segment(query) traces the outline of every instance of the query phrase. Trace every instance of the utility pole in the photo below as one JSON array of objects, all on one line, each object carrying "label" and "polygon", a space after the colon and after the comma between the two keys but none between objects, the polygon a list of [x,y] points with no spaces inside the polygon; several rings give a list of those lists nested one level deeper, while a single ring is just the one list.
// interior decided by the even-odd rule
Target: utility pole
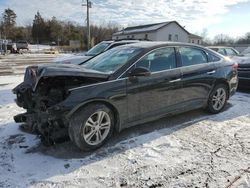
[{"label": "utility pole", "polygon": [[82,6],[86,6],[87,8],[87,29],[88,33],[87,31],[87,36],[88,40],[87,38],[88,47],[88,51],[90,48],[90,41],[91,43],[90,39],[91,41],[90,31],[89,16],[89,8],[92,8],[92,2],[88,0],[86,0],[86,4],[82,4]]}]

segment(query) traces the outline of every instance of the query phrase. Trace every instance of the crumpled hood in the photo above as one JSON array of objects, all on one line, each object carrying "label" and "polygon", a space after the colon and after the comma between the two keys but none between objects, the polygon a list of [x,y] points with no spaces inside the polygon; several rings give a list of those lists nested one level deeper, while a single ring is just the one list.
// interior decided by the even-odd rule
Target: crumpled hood
[{"label": "crumpled hood", "polygon": [[24,82],[32,85],[34,91],[36,87],[39,82],[40,79],[44,77],[60,77],[62,76],[77,77],[96,78],[105,80],[108,79],[109,75],[104,73],[88,69],[83,68],[82,66],[70,64],[44,64],[40,65],[35,65],[27,67],[26,70],[24,78]]},{"label": "crumpled hood", "polygon": [[26,71],[31,70],[35,71],[35,73],[37,77],[62,76],[81,76],[85,77],[102,78],[108,78],[109,74],[107,74],[93,70],[83,68],[82,66],[70,64],[43,64],[41,65],[31,66],[27,67]]}]

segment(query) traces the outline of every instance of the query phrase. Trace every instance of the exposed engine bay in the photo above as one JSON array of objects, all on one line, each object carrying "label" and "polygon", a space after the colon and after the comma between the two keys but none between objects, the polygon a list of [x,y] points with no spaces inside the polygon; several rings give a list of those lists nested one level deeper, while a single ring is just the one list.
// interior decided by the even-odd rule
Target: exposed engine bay
[{"label": "exposed engine bay", "polygon": [[[107,80],[102,77],[92,77],[81,75],[77,72],[71,71],[70,75],[68,75],[68,71],[60,72],[60,76],[58,71],[54,72],[55,76],[51,75],[46,75],[47,67],[45,70],[44,68],[40,69],[36,66],[27,68],[24,78],[24,82],[23,82],[13,89],[13,93],[17,95],[16,102],[18,106],[24,108],[28,112],[14,116],[15,122],[20,123],[24,123],[22,126],[24,129],[30,132],[36,133],[40,135],[41,139],[46,145],[50,145],[54,143],[59,139],[68,135],[67,130],[68,124],[64,114],[56,114],[56,112],[50,109],[50,108],[66,99],[69,94],[70,89],[103,81]],[[52,117],[55,112],[55,118]]]}]

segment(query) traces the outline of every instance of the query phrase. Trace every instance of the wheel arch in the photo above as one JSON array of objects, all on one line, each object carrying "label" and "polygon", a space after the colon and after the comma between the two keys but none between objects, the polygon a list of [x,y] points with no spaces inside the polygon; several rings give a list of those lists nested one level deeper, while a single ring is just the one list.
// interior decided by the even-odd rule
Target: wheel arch
[{"label": "wheel arch", "polygon": [[107,107],[111,109],[114,115],[115,123],[114,128],[115,126],[115,130],[119,132],[121,130],[120,127],[120,117],[119,113],[117,109],[112,103],[107,100],[103,99],[92,99],[94,100],[89,100],[82,103],[78,105],[70,111],[67,115],[67,119],[70,119],[72,116],[74,114],[81,109],[87,106],[88,105],[97,103],[99,104],[103,104],[107,106]]}]

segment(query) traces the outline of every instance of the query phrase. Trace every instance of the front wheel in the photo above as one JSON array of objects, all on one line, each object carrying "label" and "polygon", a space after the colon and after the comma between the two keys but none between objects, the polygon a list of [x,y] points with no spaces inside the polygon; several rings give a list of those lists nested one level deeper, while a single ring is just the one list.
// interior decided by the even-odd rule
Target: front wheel
[{"label": "front wheel", "polygon": [[218,113],[222,111],[225,106],[227,102],[228,96],[228,90],[227,86],[223,84],[220,84],[216,86],[215,87],[211,93],[209,99],[208,98],[208,103],[207,108],[209,112],[214,113]]},{"label": "front wheel", "polygon": [[90,104],[79,110],[72,116],[69,122],[69,135],[72,141],[81,149],[87,151],[96,149],[103,145],[110,137],[112,134],[114,127],[114,117],[113,113],[106,105],[102,104]]}]

